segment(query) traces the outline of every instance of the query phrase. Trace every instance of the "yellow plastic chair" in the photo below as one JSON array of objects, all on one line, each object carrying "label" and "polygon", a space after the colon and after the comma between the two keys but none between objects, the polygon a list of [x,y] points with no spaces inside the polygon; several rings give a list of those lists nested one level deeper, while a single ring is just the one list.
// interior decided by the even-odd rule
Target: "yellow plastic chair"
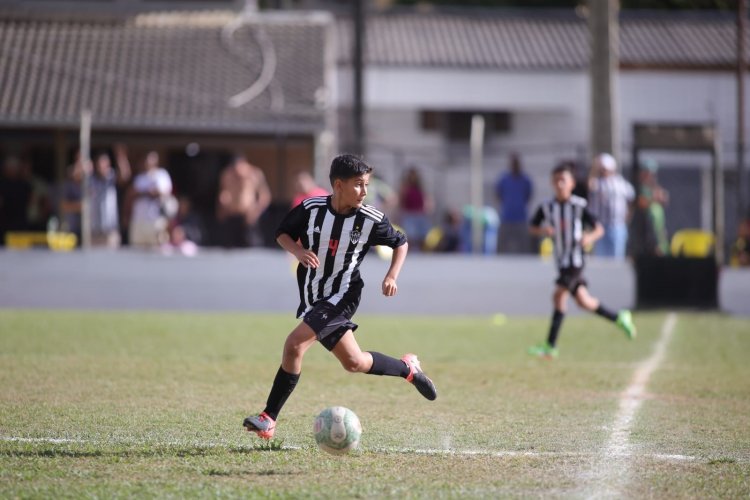
[{"label": "yellow plastic chair", "polygon": [[698,229],[684,229],[676,232],[673,236],[671,242],[670,249],[672,256],[678,256],[698,258],[707,257],[713,254],[715,249],[715,238],[712,233]]},{"label": "yellow plastic chair", "polygon": [[436,226],[430,229],[425,238],[424,245],[424,251],[435,251],[442,239],[443,235],[442,229]]},{"label": "yellow plastic chair", "polygon": [[6,247],[12,249],[23,250],[38,246],[46,246],[55,251],[69,251],[75,249],[77,242],[76,234],[64,232],[42,232],[14,231],[6,233],[5,238]]},{"label": "yellow plastic chair", "polygon": [[554,243],[550,237],[545,237],[540,241],[539,248],[539,254],[542,259],[546,260],[551,258],[553,254],[554,250]]}]

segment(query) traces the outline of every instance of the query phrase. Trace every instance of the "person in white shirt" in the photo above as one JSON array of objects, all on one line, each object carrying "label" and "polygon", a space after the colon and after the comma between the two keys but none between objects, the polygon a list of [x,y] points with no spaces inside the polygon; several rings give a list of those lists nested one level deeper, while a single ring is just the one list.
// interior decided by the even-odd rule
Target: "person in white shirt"
[{"label": "person in white shirt", "polygon": [[147,154],[142,172],[135,177],[133,185],[133,201],[129,233],[130,245],[148,248],[155,247],[167,242],[168,238],[167,227],[171,201],[172,185],[171,177],[165,169],[160,167],[158,153],[152,151]]},{"label": "person in white shirt", "polygon": [[605,153],[598,155],[594,159],[589,185],[589,194],[588,205],[591,212],[599,219],[605,230],[604,236],[598,240],[594,249],[594,254],[598,256],[625,259],[628,236],[628,223],[630,206],[636,197],[633,186],[618,173],[616,159],[609,154]]}]

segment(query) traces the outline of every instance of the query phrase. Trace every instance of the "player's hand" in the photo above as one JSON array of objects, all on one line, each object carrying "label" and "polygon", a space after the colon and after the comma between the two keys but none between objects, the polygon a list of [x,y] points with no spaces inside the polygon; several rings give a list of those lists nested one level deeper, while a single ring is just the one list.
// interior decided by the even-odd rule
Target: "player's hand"
[{"label": "player's hand", "polygon": [[387,276],[382,283],[382,291],[383,295],[390,297],[390,296],[394,296],[397,292],[397,287],[396,280]]},{"label": "player's hand", "polygon": [[317,256],[313,251],[309,250],[302,249],[297,253],[296,257],[300,263],[304,266],[308,268],[318,268],[320,264],[319,260]]},{"label": "player's hand", "polygon": [[582,236],[581,240],[581,244],[585,251],[590,253],[593,248],[595,242],[591,235],[585,232]]},{"label": "player's hand", "polygon": [[555,232],[554,228],[551,226],[547,225],[542,228],[543,235],[549,237],[550,237],[554,236]]}]

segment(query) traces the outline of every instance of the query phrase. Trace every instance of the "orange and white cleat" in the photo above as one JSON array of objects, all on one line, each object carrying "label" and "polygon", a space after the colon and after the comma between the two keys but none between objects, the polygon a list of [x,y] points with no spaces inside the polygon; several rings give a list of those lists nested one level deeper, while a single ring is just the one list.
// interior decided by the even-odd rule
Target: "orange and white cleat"
[{"label": "orange and white cleat", "polygon": [[407,382],[411,383],[416,387],[420,394],[430,401],[435,400],[437,396],[437,392],[434,384],[430,378],[425,375],[421,368],[420,363],[416,355],[409,353],[411,354],[406,354],[400,359],[410,368],[410,373],[406,378]]},{"label": "orange and white cleat", "polygon": [[243,426],[250,432],[255,432],[260,437],[269,441],[273,436],[275,431],[275,420],[274,420],[264,412],[263,412],[258,415],[250,416],[244,419]]}]

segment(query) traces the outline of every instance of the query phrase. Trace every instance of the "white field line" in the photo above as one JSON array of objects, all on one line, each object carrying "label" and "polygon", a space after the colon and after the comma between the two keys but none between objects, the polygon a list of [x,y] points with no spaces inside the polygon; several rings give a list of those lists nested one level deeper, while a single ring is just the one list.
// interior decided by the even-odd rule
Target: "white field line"
[{"label": "white field line", "polygon": [[[574,457],[599,456],[594,452],[550,452],[503,450],[468,450],[434,449],[390,448],[362,448],[366,452],[381,453],[386,454],[390,453],[445,456],[480,456],[500,458],[509,457],[527,457],[531,458],[560,457]],[[99,440],[94,439],[90,440],[61,438],[39,438],[4,436],[0,436],[0,442],[36,443],[41,444],[84,444],[101,445],[112,444],[137,445],[151,444],[157,446],[190,446],[203,449],[218,448],[232,446],[253,450],[257,447],[229,442],[208,441],[204,442],[194,441],[161,441],[113,439]],[[664,461],[696,461],[699,457],[675,454],[651,454],[641,456]],[[296,451],[305,449],[301,446],[283,445],[282,450]],[[629,457],[634,454],[624,453],[618,456]]]},{"label": "white field line", "polygon": [[634,373],[629,385],[622,394],[619,401],[619,409],[610,434],[609,442],[594,470],[599,490],[593,493],[589,498],[599,498],[619,495],[627,485],[628,479],[628,460],[612,460],[618,457],[631,457],[636,455],[631,453],[629,439],[634,418],[641,406],[645,395],[646,387],[653,373],[658,369],[662,362],[673,333],[677,318],[676,314],[669,313],[663,324],[652,354],[649,358],[638,366]]}]

